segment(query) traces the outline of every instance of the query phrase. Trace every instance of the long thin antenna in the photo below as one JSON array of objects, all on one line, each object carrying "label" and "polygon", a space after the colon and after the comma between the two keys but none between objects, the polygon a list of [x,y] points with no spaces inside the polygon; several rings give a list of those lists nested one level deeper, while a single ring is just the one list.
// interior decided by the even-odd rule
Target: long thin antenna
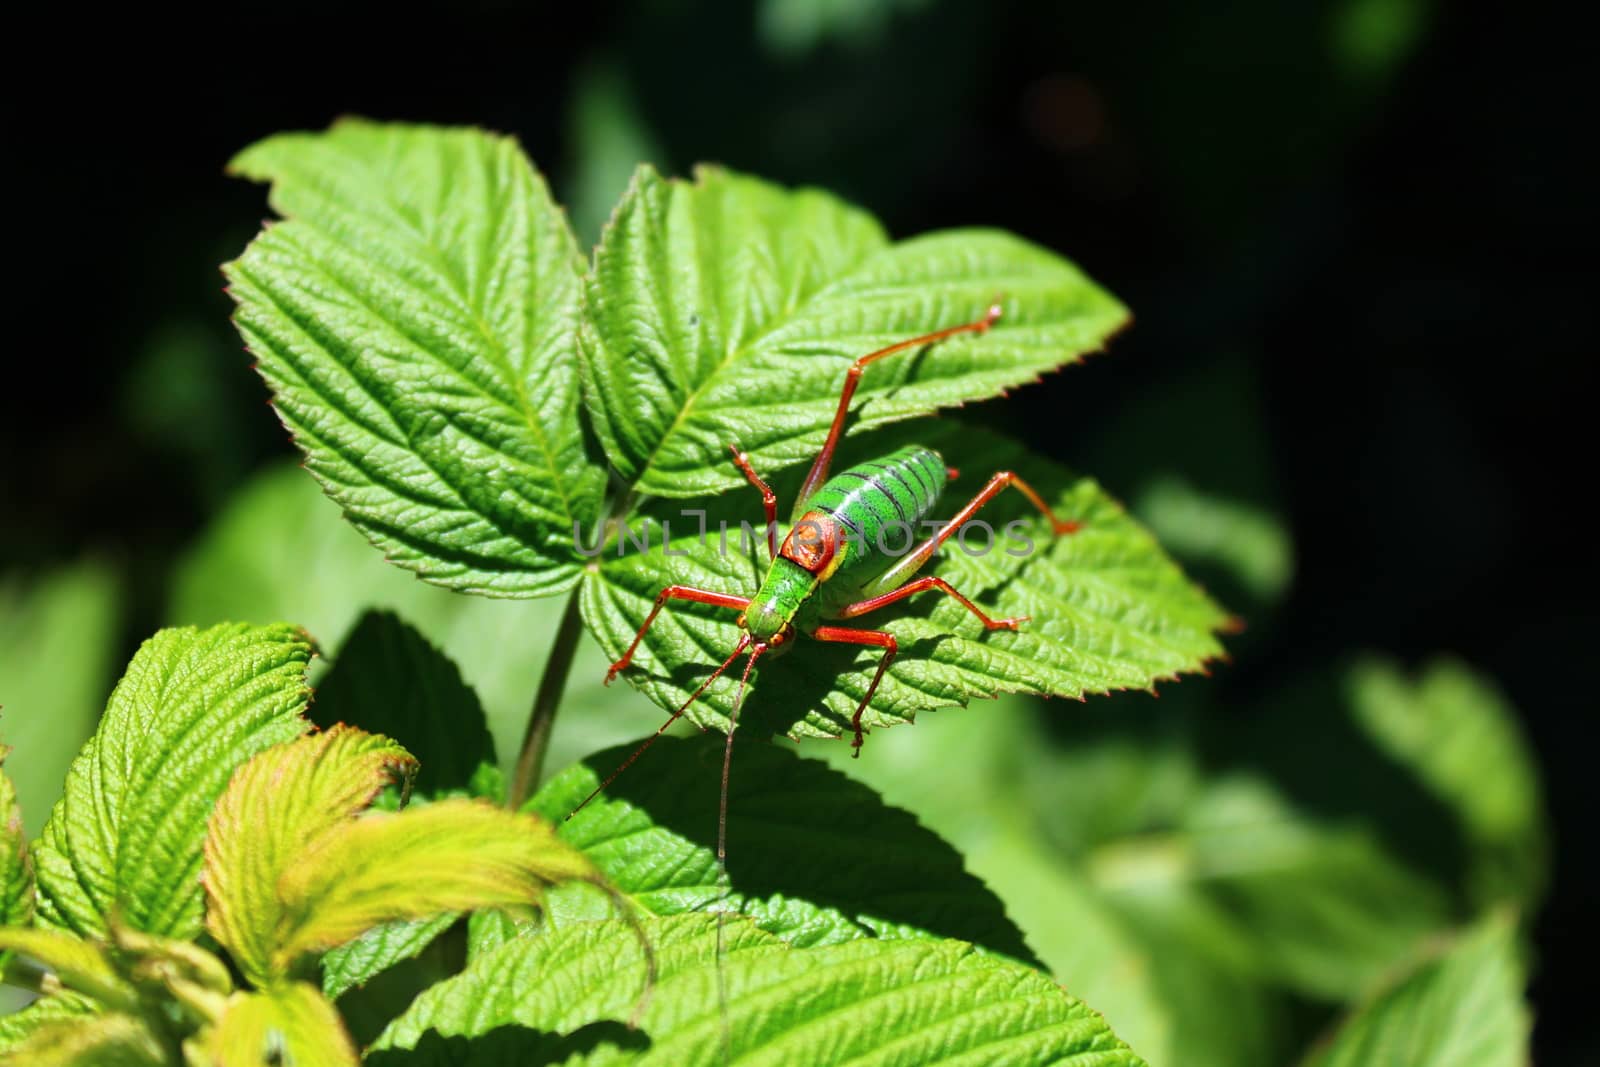
[{"label": "long thin antenna", "polygon": [[[727,894],[732,895],[732,886],[726,865],[727,812],[731,762],[737,719],[746,687],[756,661],[767,648],[765,643],[757,642],[743,671],[734,703],[731,709],[723,762],[720,792],[717,841],[716,850],[719,878],[727,888]],[[724,925],[727,912],[725,906],[717,910],[715,964],[717,980],[719,1009],[722,1027],[723,1059],[725,1064],[731,1062],[731,1022],[728,1015],[724,972],[722,966],[724,951]]]},{"label": "long thin antenna", "polygon": [[717,859],[725,875],[727,815],[727,805],[733,741],[738,715],[747,683],[757,658],[768,648],[764,643],[757,643],[742,674],[739,688],[731,710],[722,770],[717,843]]},{"label": "long thin antenna", "polygon": [[[689,706],[704,693],[749,646],[752,638],[745,633],[731,654],[650,737],[643,742],[575,808],[564,817],[570,820],[616,780],[624,772],[680,718]],[[726,768],[724,774],[724,790],[726,783]],[[740,695],[744,689],[741,682]]]}]

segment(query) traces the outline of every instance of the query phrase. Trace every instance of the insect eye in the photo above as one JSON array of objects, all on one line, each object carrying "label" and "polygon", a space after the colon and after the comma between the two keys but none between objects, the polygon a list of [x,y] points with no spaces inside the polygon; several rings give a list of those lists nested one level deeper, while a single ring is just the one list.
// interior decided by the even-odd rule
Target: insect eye
[{"label": "insect eye", "polygon": [[740,628],[746,628],[746,617],[745,613],[740,613],[736,620],[736,625]]},{"label": "insect eye", "polygon": [[770,643],[772,645],[780,645],[785,639],[785,635],[781,632],[776,634],[771,638]]}]

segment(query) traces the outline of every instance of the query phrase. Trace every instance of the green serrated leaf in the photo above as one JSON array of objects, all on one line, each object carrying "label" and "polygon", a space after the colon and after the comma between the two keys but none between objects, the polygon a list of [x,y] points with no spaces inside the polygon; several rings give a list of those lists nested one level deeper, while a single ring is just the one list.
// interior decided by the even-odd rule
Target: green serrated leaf
[{"label": "green serrated leaf", "polygon": [[470,790],[481,765],[495,763],[494,746],[478,696],[463,680],[457,666],[416,629],[389,612],[370,611],[361,618],[341,646],[333,666],[319,686],[309,714],[320,727],[343,723],[395,739],[410,752],[425,753],[411,787],[418,797],[431,798]]},{"label": "green serrated leaf", "polygon": [[569,880],[599,880],[594,867],[581,853],[557,839],[553,827],[534,817],[512,813],[479,801],[451,799],[393,816],[376,815],[349,823],[319,839],[281,879],[278,888],[289,913],[297,918],[278,947],[278,957],[288,960],[340,944],[381,923],[480,908],[538,903],[547,885]]},{"label": "green serrated leaf", "polygon": [[724,958],[718,961],[716,921],[708,915],[646,920],[641,931],[653,949],[658,977],[646,1000],[646,960],[636,932],[619,922],[581,924],[508,943],[424,994],[376,1043],[377,1050],[414,1047],[430,1029],[445,1037],[475,1037],[512,1024],[554,1036],[569,1035],[600,1021],[622,1022],[639,1013],[639,1039],[613,1029],[578,1047],[567,1063],[707,1065],[758,1057],[768,1062],[825,1065],[876,1060],[930,1066],[962,1063],[1095,1064],[1099,1067],[1131,1067],[1145,1063],[1114,1035],[1101,1017],[1038,973],[951,941],[865,940],[795,950],[738,921],[723,930]]},{"label": "green serrated leaf", "polygon": [[1519,1067],[1529,1062],[1530,1016],[1522,998],[1523,975],[1515,943],[1515,922],[1510,916],[1495,916],[1464,934],[1451,950],[1361,1008],[1324,1047],[1307,1060],[1307,1067]]},{"label": "green serrated leaf", "polygon": [[457,921],[458,915],[448,912],[422,919],[387,923],[368,930],[354,939],[325,953],[321,959],[323,974],[322,990],[330,998],[337,998],[352,989],[362,986],[375,976],[404,960],[415,958]]},{"label": "green serrated leaf", "polygon": [[[1083,524],[1078,533],[1055,538],[1021,494],[1003,493],[980,514],[995,533],[989,551],[978,533],[967,542],[973,554],[951,542],[931,569],[995,616],[1030,616],[1019,632],[988,631],[953,599],[933,593],[849,623],[894,633],[901,651],[862,718],[868,728],[907,723],[917,712],[1012,690],[1073,698],[1123,688],[1144,688],[1199,668],[1222,651],[1214,633],[1228,618],[1204,593],[1188,582],[1146,531],[1089,479],[1080,479],[994,435],[946,424],[921,428],[920,439],[966,473],[935,514],[950,516],[993,470],[1012,469],[1026,477],[1062,515]],[[709,533],[702,542],[695,519],[667,518],[673,540],[664,547],[659,523],[650,528],[649,551],[636,551],[631,537],[606,548],[583,586],[583,617],[609,655],[620,656],[663,588],[676,583],[750,596],[763,578],[766,557],[739,548],[738,522],[753,511],[760,527],[759,500],[753,493],[705,502]],[[840,737],[877,667],[879,651],[804,641],[785,657],[763,660],[745,703],[743,725],[799,737]],[[678,708],[739,640],[732,613],[675,603],[656,620],[626,677],[664,709]],[[728,672],[688,710],[691,721],[724,728],[739,683],[735,672]],[[893,431],[855,444],[854,458],[885,454],[910,435]],[[793,477],[778,480],[780,499],[792,488]],[[726,549],[717,530],[727,523]]]},{"label": "green serrated leaf", "polygon": [[[779,744],[737,744],[728,787],[727,883],[719,875],[716,850],[723,739],[663,737],[643,760],[569,821],[558,822],[562,839],[583,851],[631,903],[654,915],[669,915],[712,908],[743,913],[763,929],[799,946],[830,944],[858,938],[955,938],[1032,964],[1034,956],[994,895],[964,868],[961,855],[907,813],[887,806],[877,794],[817,761],[804,759]],[[553,778],[528,804],[551,820],[562,820],[631,752],[631,746],[601,752]],[[548,909],[554,922],[572,921],[568,910],[581,915],[583,904],[569,891],[552,893]]]},{"label": "green serrated leaf", "polygon": [[[26,926],[31,923],[35,909],[34,876],[20,809],[17,803],[15,790],[4,768],[11,749],[0,743],[0,926]],[[4,972],[5,957],[0,953],[0,975]]]},{"label": "green serrated leaf", "polygon": [[571,530],[594,521],[605,476],[586,456],[577,417],[579,383],[574,352],[582,261],[564,217],[514,141],[479,131],[346,120],[324,133],[276,135],[235,158],[233,171],[272,184],[271,203],[286,221],[270,226],[226,269],[237,304],[236,322],[274,395],[274,403],[325,490],[392,561],[449,588],[507,597],[544,596],[572,586],[580,574]]},{"label": "green serrated leaf", "polygon": [[999,293],[1006,318],[981,338],[951,339],[918,355],[873,367],[862,380],[855,418],[866,427],[996,395],[1100,348],[1128,319],[1124,308],[1064,259],[1009,234],[987,230],[949,230],[890,245],[875,219],[819,190],[792,191],[716,168],[700,168],[693,183],[666,180],[642,166],[602,237],[586,287],[582,347],[585,399],[613,467],[645,493],[678,498],[737,487],[744,478],[727,463],[727,442],[737,440],[763,471],[773,472],[813,457],[832,419],[850,360],[890,344],[980,318]]},{"label": "green serrated leaf", "polygon": [[296,981],[262,993],[241,993],[230,999],[221,1018],[210,1032],[194,1042],[219,1067],[276,1067],[287,1064],[297,1067],[354,1067],[359,1061],[358,1053],[333,1005],[314,986]]},{"label": "green serrated leaf", "polygon": [[206,926],[251,981],[260,986],[287,973],[296,956],[281,953],[303,915],[297,913],[295,898],[283,892],[284,879],[307,862],[307,857],[365,809],[392,778],[410,779],[416,760],[391,739],[340,725],[261,753],[237,770],[210,819],[205,844],[205,887],[208,900]]},{"label": "green serrated leaf", "polygon": [[487,909],[475,912],[468,918],[467,951],[469,961],[496,948],[520,934],[535,928],[538,916],[526,916],[514,915],[504,909]]},{"label": "green serrated leaf", "polygon": [[183,628],[161,630],[141,647],[109,700],[100,726],[71,767],[63,795],[33,849],[39,895],[38,923],[105,939],[112,910],[132,929],[177,938],[191,938],[200,932],[203,914],[200,872],[205,821],[237,766],[255,753],[302,733],[307,724],[300,714],[308,697],[303,678],[312,649],[304,633],[288,625],[223,624],[206,630]]}]

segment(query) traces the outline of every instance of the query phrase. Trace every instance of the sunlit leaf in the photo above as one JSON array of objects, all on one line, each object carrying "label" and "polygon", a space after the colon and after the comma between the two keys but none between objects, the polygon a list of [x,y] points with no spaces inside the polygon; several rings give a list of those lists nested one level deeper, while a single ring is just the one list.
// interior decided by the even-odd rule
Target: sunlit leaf
[{"label": "sunlit leaf", "polygon": [[306,635],[292,626],[225,624],[202,630],[179,628],[160,631],[140,648],[112,695],[99,728],[73,764],[62,796],[34,849],[41,925],[105,938],[112,910],[133,929],[179,938],[198,935],[202,924],[201,855],[206,820],[237,766],[257,752],[302,733],[307,724],[301,715],[307,696],[303,675],[312,650]]},{"label": "sunlit leaf", "polygon": [[335,999],[355,987],[364,985],[375,976],[402,961],[416,957],[457,921],[458,915],[447,912],[424,919],[393,922],[373,927],[354,939],[325,953],[322,959],[324,995]]},{"label": "sunlit leaf", "polygon": [[1100,348],[1127,319],[1126,310],[1066,260],[1007,233],[987,230],[945,231],[891,245],[872,217],[819,190],[793,191],[715,168],[700,168],[693,182],[666,180],[642,166],[603,235],[586,288],[582,351],[586,401],[613,467],[645,493],[681,497],[741,486],[744,478],[727,463],[726,443],[737,439],[763,470],[775,471],[811,458],[824,440],[851,360],[889,344],[980,319],[998,294],[1006,311],[1001,323],[981,337],[954,338],[915,356],[872,367],[862,380],[855,418],[865,427],[997,395]]},{"label": "sunlit leaf", "polygon": [[276,135],[236,157],[233,171],[272,184],[270,201],[285,221],[269,226],[228,269],[240,329],[272,391],[276,408],[326,491],[391,560],[441,585],[501,596],[542,596],[571,586],[580,574],[571,534],[575,523],[593,523],[604,474],[586,459],[577,418],[578,379],[574,347],[582,262],[564,217],[515,141],[477,131],[344,120],[325,133]]},{"label": "sunlit leaf", "polygon": [[646,920],[641,931],[653,948],[658,977],[642,1007],[647,971],[640,939],[625,923],[585,923],[509,942],[422,996],[377,1042],[377,1050],[415,1047],[430,1029],[445,1037],[476,1037],[511,1024],[559,1037],[601,1021],[625,1022],[638,1012],[641,1041],[626,1032],[601,1031],[596,1041],[576,1047],[567,1063],[665,1065],[710,1064],[756,1056],[783,1063],[903,1062],[928,1066],[972,1063],[1093,1064],[1097,1067],[1131,1067],[1145,1063],[1113,1034],[1101,1017],[1038,973],[956,942],[917,940],[860,940],[806,949],[793,949],[739,921],[723,932],[724,958],[718,961],[716,922],[708,915]]}]

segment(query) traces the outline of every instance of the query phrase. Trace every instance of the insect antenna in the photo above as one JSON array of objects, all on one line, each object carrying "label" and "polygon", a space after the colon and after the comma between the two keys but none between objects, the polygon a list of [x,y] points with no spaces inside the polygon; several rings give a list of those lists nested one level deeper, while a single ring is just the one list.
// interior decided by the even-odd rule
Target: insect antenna
[{"label": "insect antenna", "polygon": [[[643,742],[577,806],[564,819],[570,820],[607,788],[639,758],[670,727],[682,716],[689,706],[705,692],[750,645],[751,637],[745,633],[727,659],[711,673],[683,704],[679,706],[654,734]],[[724,772],[724,792],[726,788],[726,766]],[[743,685],[741,681],[740,693],[742,697]]]},{"label": "insect antenna", "polygon": [[[748,680],[758,656],[768,649],[765,643],[757,643],[742,674],[735,701],[731,710],[722,770],[717,843],[718,864],[725,867],[726,853],[727,803],[734,734],[738,715]],[[734,654],[738,655],[748,641],[748,636]],[[728,665],[726,662],[719,672]]]},{"label": "insect antenna", "polygon": [[[744,668],[730,715],[725,747],[720,790],[716,854],[719,877],[730,895],[732,888],[726,865],[727,812],[732,751],[738,715],[750,675],[759,656],[768,649],[766,643],[756,643]],[[731,1022],[728,1016],[724,973],[722,969],[726,908],[719,908],[717,912],[715,961],[719,1009],[722,1025],[723,1062],[731,1062]],[[741,648],[735,652],[736,656],[746,642],[741,642]]]}]

